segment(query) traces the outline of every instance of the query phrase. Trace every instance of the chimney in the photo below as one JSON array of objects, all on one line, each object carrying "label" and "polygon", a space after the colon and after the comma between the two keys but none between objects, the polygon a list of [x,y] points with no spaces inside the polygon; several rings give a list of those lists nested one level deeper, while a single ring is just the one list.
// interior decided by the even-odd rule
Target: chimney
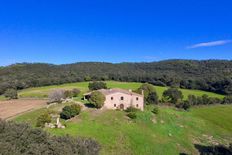
[{"label": "chimney", "polygon": [[144,97],[144,90],[141,91],[143,92],[141,92]]}]

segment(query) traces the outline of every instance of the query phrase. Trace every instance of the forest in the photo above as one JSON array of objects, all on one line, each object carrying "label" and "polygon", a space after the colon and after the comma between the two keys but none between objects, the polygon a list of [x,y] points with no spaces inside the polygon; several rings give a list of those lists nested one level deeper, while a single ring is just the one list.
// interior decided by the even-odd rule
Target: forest
[{"label": "forest", "polygon": [[99,81],[110,80],[130,82],[147,82],[154,85],[175,87],[179,88],[196,89],[209,91],[227,95],[232,94],[232,61],[224,60],[206,60],[202,61],[194,60],[164,60],[166,61],[133,63],[116,63],[94,62],[82,62],[78,63],[57,65],[41,63],[21,63],[10,65],[11,66],[0,67],[0,94],[3,94],[7,89],[12,88],[18,90],[31,87],[45,86],[59,84],[84,81]]}]

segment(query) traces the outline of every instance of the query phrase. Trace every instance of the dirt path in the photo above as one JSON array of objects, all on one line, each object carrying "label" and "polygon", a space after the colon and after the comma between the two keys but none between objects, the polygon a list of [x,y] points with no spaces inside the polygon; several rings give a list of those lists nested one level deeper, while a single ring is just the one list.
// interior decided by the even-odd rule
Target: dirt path
[{"label": "dirt path", "polygon": [[29,111],[33,109],[39,108],[45,106],[47,101],[46,100],[28,99],[18,99],[18,100],[0,101],[0,118],[3,119],[7,119],[11,117],[15,116],[24,112]]}]

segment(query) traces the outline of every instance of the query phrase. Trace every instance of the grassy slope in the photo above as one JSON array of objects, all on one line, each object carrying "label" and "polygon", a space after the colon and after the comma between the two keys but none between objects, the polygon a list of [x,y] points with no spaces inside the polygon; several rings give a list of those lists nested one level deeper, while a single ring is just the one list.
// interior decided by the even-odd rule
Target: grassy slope
[{"label": "grassy slope", "polygon": [[[173,108],[167,107],[160,107],[160,113],[156,116],[150,112],[152,108],[151,106],[147,107],[145,111],[138,113],[138,118],[134,121],[128,120],[125,113],[121,111],[111,111],[113,110],[97,113],[93,110],[83,112],[76,118],[71,121],[66,122],[66,129],[48,129],[49,132],[56,135],[62,135],[69,134],[75,136],[84,136],[93,138],[100,142],[102,146],[101,154],[105,155],[112,154],[170,154],[174,155],[183,152],[194,154],[196,154],[193,144],[193,140],[202,143],[208,144],[209,140],[205,137],[203,135],[213,136],[216,141],[223,143],[232,139],[232,135],[231,131],[232,125],[232,119],[231,115],[232,111],[232,106],[226,106],[221,105],[217,106],[212,106],[208,107],[194,108],[189,112],[179,111]],[[14,119],[17,121],[24,121],[26,120],[34,125],[35,120],[39,113],[47,109],[41,109],[34,112],[29,112]],[[155,118],[157,122],[155,125],[151,120]]]},{"label": "grassy slope", "polygon": [[[31,88],[20,91],[19,94],[20,97],[38,97],[40,98],[45,97],[53,90],[58,88],[65,89],[69,89],[78,88],[83,92],[89,91],[88,90],[88,82],[77,82],[79,83],[74,83],[59,85],[47,86],[43,87]],[[134,90],[138,88],[141,84],[142,83],[129,82],[131,83],[125,82],[107,81],[107,86],[110,88],[117,88],[130,89]],[[193,94],[199,96],[205,94],[209,95],[207,96],[222,98],[225,96],[213,93],[197,90],[179,89],[183,92],[185,99],[189,94]],[[167,87],[165,87],[155,86],[156,89],[159,96],[161,97],[163,92],[163,91],[167,89]]]}]

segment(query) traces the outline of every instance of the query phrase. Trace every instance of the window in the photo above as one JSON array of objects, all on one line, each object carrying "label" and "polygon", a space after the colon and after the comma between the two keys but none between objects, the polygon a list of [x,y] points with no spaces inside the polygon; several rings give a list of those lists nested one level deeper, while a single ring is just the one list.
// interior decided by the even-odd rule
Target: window
[{"label": "window", "polygon": [[122,95],[121,100],[124,100],[124,97]]},{"label": "window", "polygon": [[136,98],[137,102],[139,99],[137,96]]},{"label": "window", "polygon": [[136,107],[139,107],[138,103],[137,105],[136,103]]},{"label": "window", "polygon": [[116,104],[114,104],[114,107],[116,107]]},{"label": "window", "polygon": [[111,100],[113,100],[113,97],[111,97]]}]

